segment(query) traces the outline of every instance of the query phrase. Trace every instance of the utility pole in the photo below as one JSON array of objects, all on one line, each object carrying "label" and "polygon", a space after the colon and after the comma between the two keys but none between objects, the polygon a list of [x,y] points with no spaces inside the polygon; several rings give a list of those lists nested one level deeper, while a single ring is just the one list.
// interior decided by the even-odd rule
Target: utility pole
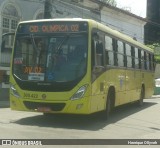
[{"label": "utility pole", "polygon": [[51,18],[52,4],[52,0],[45,0],[44,13],[44,18],[47,19]]}]

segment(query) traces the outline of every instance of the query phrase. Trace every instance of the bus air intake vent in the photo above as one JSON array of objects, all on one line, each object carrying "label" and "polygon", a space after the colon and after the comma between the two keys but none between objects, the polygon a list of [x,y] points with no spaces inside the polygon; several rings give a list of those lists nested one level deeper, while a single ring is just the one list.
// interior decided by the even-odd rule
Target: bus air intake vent
[{"label": "bus air intake vent", "polygon": [[53,111],[59,111],[63,110],[64,106],[65,108],[65,103],[48,103],[34,102],[25,101],[23,102],[26,107],[27,108],[33,110],[35,110],[39,108],[40,107],[47,107],[51,109]]}]

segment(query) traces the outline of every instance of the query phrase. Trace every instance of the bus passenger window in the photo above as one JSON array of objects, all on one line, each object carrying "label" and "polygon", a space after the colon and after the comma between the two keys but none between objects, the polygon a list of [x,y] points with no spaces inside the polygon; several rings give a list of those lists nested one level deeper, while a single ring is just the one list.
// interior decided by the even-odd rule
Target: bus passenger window
[{"label": "bus passenger window", "polygon": [[154,58],[155,59],[154,55],[153,54],[151,57],[152,65],[151,63],[152,67],[152,71],[156,70],[155,69],[155,65],[156,67],[155,62]]},{"label": "bus passenger window", "polygon": [[107,51],[107,56],[108,54],[107,59],[107,65],[109,65],[113,66],[114,64],[114,56],[113,52],[109,51]]},{"label": "bus passenger window", "polygon": [[145,65],[144,56],[144,51],[141,51],[141,65],[142,67],[140,68],[145,69]]},{"label": "bus passenger window", "polygon": [[152,61],[151,54],[149,54],[149,69],[151,72],[152,68]]},{"label": "bus passenger window", "polygon": [[145,62],[146,60],[145,64],[146,62],[145,66],[146,64],[146,70],[149,70],[149,55],[146,51]]},{"label": "bus passenger window", "polygon": [[99,32],[93,32],[92,38],[93,36],[92,43],[92,70],[94,66],[104,66],[104,52],[103,48],[104,50],[104,44],[103,46],[104,41],[104,37],[103,33]]},{"label": "bus passenger window", "polygon": [[118,48],[117,49],[118,53],[124,54],[124,47],[123,42],[119,41],[117,41]]},{"label": "bus passenger window", "polygon": [[105,49],[109,51],[112,51],[113,49],[112,38],[108,36],[105,36]]},{"label": "bus passenger window", "polygon": [[98,41],[97,43],[96,41],[96,53],[97,65],[102,66],[103,66],[103,46],[102,42]]},{"label": "bus passenger window", "polygon": [[127,44],[126,45],[126,49],[127,63],[127,67],[131,68],[132,67],[132,63],[131,52],[131,46]]},{"label": "bus passenger window", "polygon": [[94,44],[94,40],[92,40],[91,45],[91,67],[92,71],[95,65],[95,57]]},{"label": "bus passenger window", "polygon": [[112,41],[113,41],[111,37],[107,36],[105,36],[105,48],[106,62],[104,62],[108,65],[109,65],[113,66],[114,64],[114,60],[113,47]]},{"label": "bus passenger window", "polygon": [[135,49],[132,45],[131,50],[132,62],[132,68],[135,68]]},{"label": "bus passenger window", "polygon": [[141,49],[138,49],[138,57],[139,65],[139,69],[143,68],[142,67],[141,58]]},{"label": "bus passenger window", "polygon": [[138,69],[139,69],[139,65],[138,52],[138,48],[135,48],[135,68]]},{"label": "bus passenger window", "polygon": [[124,65],[124,55],[120,54],[117,54],[118,62],[118,66],[123,67]]},{"label": "bus passenger window", "polygon": [[117,41],[117,47],[118,45],[117,52],[118,52],[117,56],[118,62],[118,66],[123,67],[124,65],[124,46],[123,42],[119,41]]}]

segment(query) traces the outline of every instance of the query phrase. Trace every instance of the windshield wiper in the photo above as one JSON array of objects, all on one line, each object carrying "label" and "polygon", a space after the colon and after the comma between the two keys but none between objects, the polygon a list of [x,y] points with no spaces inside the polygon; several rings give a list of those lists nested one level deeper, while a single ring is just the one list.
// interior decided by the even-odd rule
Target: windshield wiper
[{"label": "windshield wiper", "polygon": [[56,53],[58,53],[64,43],[65,42],[69,39],[70,35],[66,35],[62,41],[56,49],[56,51],[55,49]]},{"label": "windshield wiper", "polygon": [[33,46],[37,53],[38,50],[36,45],[35,42],[33,34],[30,35],[30,36],[32,43]]},{"label": "windshield wiper", "polygon": [[41,50],[40,52],[38,48],[36,45],[35,40],[33,34],[30,35],[30,36],[33,47],[36,52],[36,64],[39,65],[40,59]]}]

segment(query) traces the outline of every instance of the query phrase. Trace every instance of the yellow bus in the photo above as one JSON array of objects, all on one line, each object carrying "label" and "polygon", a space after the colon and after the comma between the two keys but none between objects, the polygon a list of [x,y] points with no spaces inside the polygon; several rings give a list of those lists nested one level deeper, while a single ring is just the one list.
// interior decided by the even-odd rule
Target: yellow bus
[{"label": "yellow bus", "polygon": [[107,118],[112,108],[128,103],[135,102],[137,101],[141,106],[144,98],[149,98],[152,96],[154,88],[154,58],[153,51],[149,48],[127,36],[102,24],[90,19],[51,19],[47,20],[26,21],[19,23],[15,37],[15,41],[13,49],[11,68],[10,81],[11,85],[10,90],[10,105],[12,110],[40,112],[47,114],[53,113],[54,114],[90,114],[102,111]]}]

